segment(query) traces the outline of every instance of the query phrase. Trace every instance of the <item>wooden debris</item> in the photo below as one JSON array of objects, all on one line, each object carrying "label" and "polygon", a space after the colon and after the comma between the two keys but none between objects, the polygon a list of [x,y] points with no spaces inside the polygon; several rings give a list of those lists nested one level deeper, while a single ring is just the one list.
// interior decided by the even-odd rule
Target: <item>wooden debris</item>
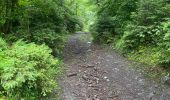
[{"label": "wooden debris", "polygon": [[66,76],[69,77],[77,76],[77,73],[70,73]]}]

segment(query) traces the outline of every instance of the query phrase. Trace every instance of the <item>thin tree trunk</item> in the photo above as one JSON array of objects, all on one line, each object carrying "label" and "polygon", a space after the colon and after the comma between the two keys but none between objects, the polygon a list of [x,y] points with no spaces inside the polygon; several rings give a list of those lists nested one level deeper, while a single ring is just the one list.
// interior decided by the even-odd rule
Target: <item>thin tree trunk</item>
[{"label": "thin tree trunk", "polygon": [[2,24],[1,31],[5,34],[9,33],[12,29],[12,20],[14,15],[13,15],[15,11],[15,7],[18,1],[19,0],[5,0],[5,9],[6,7],[5,12],[5,22],[3,26]]},{"label": "thin tree trunk", "polygon": [[11,0],[6,0],[5,5],[6,10],[6,14],[5,18],[6,16],[5,20],[6,20],[4,24],[3,26],[2,24],[2,31],[5,35],[6,34],[10,31],[10,27],[11,23],[10,24],[11,17],[10,19],[11,15],[11,12],[12,2],[9,1]]}]

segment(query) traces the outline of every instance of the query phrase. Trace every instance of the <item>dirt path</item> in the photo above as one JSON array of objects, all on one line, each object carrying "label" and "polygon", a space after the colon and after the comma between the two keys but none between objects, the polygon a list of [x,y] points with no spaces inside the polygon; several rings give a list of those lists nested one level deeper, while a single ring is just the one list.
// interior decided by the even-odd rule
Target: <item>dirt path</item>
[{"label": "dirt path", "polygon": [[66,68],[66,75],[64,78],[60,83],[64,91],[62,97],[63,95],[64,100],[170,100],[170,87],[159,85],[151,81],[144,77],[141,73],[130,68],[129,69],[130,64],[131,63],[117,53],[108,49],[100,47],[101,46],[93,45],[87,41],[82,41],[79,39],[83,37],[88,34],[78,33],[69,38],[69,39],[64,51],[64,61]]}]

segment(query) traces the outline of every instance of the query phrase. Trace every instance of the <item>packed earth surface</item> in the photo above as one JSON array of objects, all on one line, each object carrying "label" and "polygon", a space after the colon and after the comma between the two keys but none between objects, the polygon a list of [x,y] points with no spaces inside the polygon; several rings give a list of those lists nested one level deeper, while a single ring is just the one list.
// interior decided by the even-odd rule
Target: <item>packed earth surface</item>
[{"label": "packed earth surface", "polygon": [[64,55],[64,61],[65,67],[66,69],[64,78],[60,81],[60,85],[61,85],[63,89],[62,98],[64,100],[170,100],[170,88],[169,86],[160,84],[153,81],[145,77],[142,73],[142,72],[136,70],[131,67],[133,65],[131,61],[129,61],[125,58],[115,51],[105,47],[100,46],[96,44],[93,44],[90,39],[88,41],[88,37],[84,40],[82,39],[90,34],[88,33],[79,32],[69,37],[68,42],[67,42],[65,47],[63,57]]}]

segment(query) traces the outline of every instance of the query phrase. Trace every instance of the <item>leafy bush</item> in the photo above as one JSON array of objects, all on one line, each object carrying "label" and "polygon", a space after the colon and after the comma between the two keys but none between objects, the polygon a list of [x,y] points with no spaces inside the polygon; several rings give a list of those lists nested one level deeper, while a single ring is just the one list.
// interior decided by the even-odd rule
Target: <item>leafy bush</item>
[{"label": "leafy bush", "polygon": [[[167,50],[163,49],[162,48],[161,53],[162,55],[160,56],[159,65],[160,65],[164,67],[170,67],[170,55],[169,57],[170,53],[170,49],[168,48]],[[168,45],[169,45],[169,44],[168,43]]]},{"label": "leafy bush", "polygon": [[10,49],[2,50],[0,53],[0,79],[1,81],[0,88],[2,88],[0,91],[10,99],[18,100],[22,98],[30,98],[31,100],[31,97],[36,98],[43,96],[45,96],[49,93],[56,87],[56,83],[54,79],[55,76],[58,76],[61,71],[60,62],[55,58],[51,55],[51,49],[44,45],[37,45],[33,43],[26,44],[25,42],[19,41],[15,43],[12,46],[8,47]]},{"label": "leafy bush", "polygon": [[153,46],[157,46],[160,41],[162,40],[161,37],[163,37],[163,32],[161,27],[159,26],[154,25],[149,27],[143,26],[139,26],[131,25],[127,27],[127,29],[124,34],[122,38],[122,39],[124,43],[124,45],[123,43],[125,49],[130,49],[130,50],[134,49],[132,50],[138,49],[139,46],[148,46],[152,45]]},{"label": "leafy bush", "polygon": [[100,33],[94,32],[93,31],[92,35],[94,39],[93,38],[93,42],[98,43],[108,43],[106,44],[112,43],[114,38],[113,39],[113,35],[108,32],[103,32],[99,34]]},{"label": "leafy bush", "polygon": [[166,67],[169,67],[170,65],[170,55],[169,57],[170,53],[170,22],[168,21],[163,23],[162,22],[163,31],[165,32],[162,42],[160,44],[161,50],[160,48],[161,54],[159,63],[162,65]]},{"label": "leafy bush", "polygon": [[61,53],[62,49],[64,46],[65,41],[67,32],[59,33],[61,34],[54,32],[56,31],[46,28],[48,29],[43,29],[34,31],[32,38],[32,41],[30,42],[34,42],[38,44],[43,44],[43,43],[49,46],[53,51],[53,53],[54,55],[59,54]]},{"label": "leafy bush", "polygon": [[0,51],[5,50],[3,49],[7,49],[7,44],[1,37],[0,40]]},{"label": "leafy bush", "polygon": [[74,33],[76,31],[81,31],[83,27],[83,24],[77,16],[68,16],[67,20],[66,21],[66,27],[67,25],[66,30],[67,30],[72,33]]},{"label": "leafy bush", "polygon": [[53,51],[52,54],[55,56],[61,53],[64,46],[65,41],[66,37],[66,34],[67,36],[68,32],[64,31],[61,33],[56,33],[55,30],[53,30],[49,28],[45,28],[43,29],[36,30],[32,32],[30,33],[32,34],[29,34],[23,30],[19,30],[15,33],[17,34],[12,33],[5,36],[6,41],[11,42],[9,43],[14,42],[15,42],[19,39],[23,39],[25,41],[29,42],[33,42],[37,44],[45,44],[49,46]]},{"label": "leafy bush", "polygon": [[106,32],[113,32],[114,26],[115,26],[114,23],[114,18],[110,17],[103,16],[101,17],[97,20],[96,26],[96,30],[95,31],[99,33]]}]

